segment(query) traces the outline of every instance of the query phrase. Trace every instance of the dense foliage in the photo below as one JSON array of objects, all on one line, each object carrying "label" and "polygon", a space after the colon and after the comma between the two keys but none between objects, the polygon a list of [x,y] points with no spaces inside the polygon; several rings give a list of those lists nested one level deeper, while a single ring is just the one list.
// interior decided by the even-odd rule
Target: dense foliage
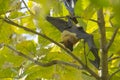
[{"label": "dense foliage", "polygon": [[93,35],[95,43],[99,50],[99,55],[101,59],[101,63],[99,71],[90,63],[88,59],[94,59],[94,57],[90,51],[87,44],[84,43],[84,40],[81,39],[74,47],[72,54],[76,56],[80,60],[81,60],[83,64],[87,66],[87,68],[81,64],[72,56],[68,54],[67,50],[63,49],[55,43],[60,43],[61,39],[61,32],[59,31],[44,18],[49,15],[56,17],[61,17],[65,18],[69,13],[65,6],[63,2],[65,0],[0,0],[0,80],[99,80],[101,77],[101,80],[119,80],[120,76],[120,46],[119,48],[120,42],[120,29],[119,31],[120,23],[120,0],[77,0],[74,11],[75,11],[75,15],[79,23],[79,25],[83,26],[84,30],[88,33]]}]

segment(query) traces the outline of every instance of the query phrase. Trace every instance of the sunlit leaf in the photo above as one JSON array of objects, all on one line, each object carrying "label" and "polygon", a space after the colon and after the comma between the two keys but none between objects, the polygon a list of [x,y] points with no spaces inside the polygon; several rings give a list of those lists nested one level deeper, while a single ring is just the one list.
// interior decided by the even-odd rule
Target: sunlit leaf
[{"label": "sunlit leaf", "polygon": [[23,15],[23,13],[15,11],[13,12],[11,12],[9,18],[14,18],[12,19],[17,18]]},{"label": "sunlit leaf", "polygon": [[[44,60],[48,61],[55,60],[61,60],[68,61],[72,62],[73,60],[70,56],[65,53],[59,52],[50,52],[52,53],[48,53],[45,57]],[[63,58],[63,56],[64,56],[64,57]]]},{"label": "sunlit leaf", "polygon": [[29,54],[27,53],[31,54],[35,54],[36,50],[36,45],[32,40],[30,41],[24,41],[18,44],[17,43],[17,47],[16,45],[17,49],[24,53],[25,53]]},{"label": "sunlit leaf", "polygon": [[97,10],[95,6],[93,4],[89,4],[84,11],[83,10],[82,17],[85,19],[90,19],[96,11]]},{"label": "sunlit leaf", "polygon": [[5,11],[6,13],[9,8],[10,2],[10,0],[7,0],[3,1],[5,0],[0,0],[0,15],[5,13]]},{"label": "sunlit leaf", "polygon": [[[0,51],[0,53],[1,57],[0,58],[1,60],[0,61],[2,68],[4,66],[5,69],[5,65],[7,67],[17,66],[20,66],[21,64],[24,60],[25,59],[17,55],[18,54],[11,51],[11,50],[5,47]],[[6,64],[11,64],[9,65]],[[1,61],[2,59],[2,63]]]},{"label": "sunlit leaf", "polygon": [[59,49],[61,48],[55,45],[51,50],[50,52],[60,52],[61,50]]},{"label": "sunlit leaf", "polygon": [[[13,72],[11,68],[6,68],[8,69],[1,69],[0,72],[0,79],[4,80],[12,80],[11,77],[13,77],[17,74]],[[5,77],[6,79],[4,79]],[[8,78],[9,79],[7,79],[7,78]]]},{"label": "sunlit leaf", "polygon": [[99,7],[108,7],[110,3],[109,4],[109,0],[90,0],[92,4],[93,3],[95,5]]},{"label": "sunlit leaf", "polygon": [[21,19],[21,24],[26,27],[30,29],[35,30],[36,28],[33,21],[33,17],[31,16],[27,16],[29,17],[24,17],[26,18]]},{"label": "sunlit leaf", "polygon": [[29,68],[26,70],[26,73],[28,73],[28,75],[26,79],[27,80],[33,79],[32,80],[44,78],[47,79],[52,79],[52,75],[54,74],[54,66],[50,67],[46,67],[46,68],[38,66],[33,66]]},{"label": "sunlit leaf", "polygon": [[[84,2],[82,0],[78,0],[76,3],[75,8],[75,15],[76,15],[80,16],[83,10],[83,6],[82,2]],[[79,7],[79,8],[78,9],[78,7]]]},{"label": "sunlit leaf", "polygon": [[[39,61],[43,63],[47,63],[53,60],[55,60],[66,61],[64,62],[80,65],[81,68],[83,66],[82,65],[65,51],[61,48],[50,41],[44,37],[22,29],[15,26],[12,23],[8,24],[3,20],[1,19],[7,17],[16,23],[25,27],[43,34],[43,35],[47,36],[58,43],[61,42],[61,32],[57,30],[55,26],[51,25],[46,19],[46,16],[59,17],[63,17],[69,15],[70,15],[63,2],[63,0],[25,0],[27,7],[28,5],[28,9],[24,5],[22,1],[23,0],[0,0],[0,80],[54,80],[97,80],[85,68],[81,70],[78,69],[71,66],[60,64],[56,64],[52,66],[46,67],[42,67],[37,65],[35,61],[32,62],[28,60],[28,59],[18,55],[17,53],[10,49],[4,46],[4,44],[10,45],[10,46],[35,60]],[[94,42],[98,49],[99,55],[102,62],[101,50],[101,46],[102,42],[100,41],[102,37],[99,28],[100,28],[98,24],[99,21],[97,12],[99,8],[103,8],[103,14],[105,22],[106,44],[105,46],[107,46],[111,40],[112,37],[115,29],[120,26],[120,0],[77,0],[74,11],[75,11],[75,15],[79,23],[78,24],[83,27],[86,32],[93,35]],[[95,68],[93,64],[90,63],[89,59],[94,60],[95,58],[88,46],[82,38],[78,43],[74,45],[72,53],[83,62],[84,65],[88,66],[91,70],[97,74],[99,70]],[[117,34],[112,44],[108,50],[108,60],[113,59],[111,58],[119,57],[108,62],[108,71],[109,75],[110,75],[119,69],[120,65],[120,47],[119,49],[120,41],[120,30],[118,30]],[[119,80],[120,78],[120,72],[119,72],[112,76],[111,80]],[[101,61],[100,69],[102,70],[103,61],[102,63]],[[22,8],[25,7],[25,9]]]},{"label": "sunlit leaf", "polygon": [[14,33],[12,27],[11,29],[11,25],[5,23],[1,23],[0,30],[0,44],[1,42],[4,43],[9,43],[11,41],[11,37],[13,33]]}]

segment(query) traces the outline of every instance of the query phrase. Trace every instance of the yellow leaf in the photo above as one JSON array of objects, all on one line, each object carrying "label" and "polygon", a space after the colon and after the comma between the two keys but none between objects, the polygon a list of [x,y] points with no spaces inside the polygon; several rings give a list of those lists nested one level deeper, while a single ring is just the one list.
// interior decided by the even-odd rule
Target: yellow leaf
[{"label": "yellow leaf", "polygon": [[57,45],[54,45],[54,46],[51,50],[50,52],[61,52],[60,46],[59,48]]}]

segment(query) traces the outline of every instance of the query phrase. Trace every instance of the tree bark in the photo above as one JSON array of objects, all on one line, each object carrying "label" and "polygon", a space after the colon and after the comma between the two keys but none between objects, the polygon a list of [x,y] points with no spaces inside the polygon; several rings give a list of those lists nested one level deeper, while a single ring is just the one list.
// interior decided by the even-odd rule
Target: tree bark
[{"label": "tree bark", "polygon": [[100,40],[100,46],[101,60],[102,70],[102,74],[101,79],[104,80],[108,80],[108,64],[107,60],[108,56],[106,48],[106,35],[105,31],[106,33],[105,24],[103,12],[103,9],[101,9],[103,8],[99,9],[97,13],[98,19],[98,24],[101,37]]}]

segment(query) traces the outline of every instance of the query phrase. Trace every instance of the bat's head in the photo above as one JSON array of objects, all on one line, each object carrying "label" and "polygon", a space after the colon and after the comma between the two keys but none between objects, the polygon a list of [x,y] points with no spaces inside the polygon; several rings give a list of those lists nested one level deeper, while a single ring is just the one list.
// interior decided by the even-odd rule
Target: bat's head
[{"label": "bat's head", "polygon": [[62,42],[64,41],[60,42],[61,43],[67,48],[71,51],[73,51],[73,44],[68,40],[69,41],[66,41]]}]

